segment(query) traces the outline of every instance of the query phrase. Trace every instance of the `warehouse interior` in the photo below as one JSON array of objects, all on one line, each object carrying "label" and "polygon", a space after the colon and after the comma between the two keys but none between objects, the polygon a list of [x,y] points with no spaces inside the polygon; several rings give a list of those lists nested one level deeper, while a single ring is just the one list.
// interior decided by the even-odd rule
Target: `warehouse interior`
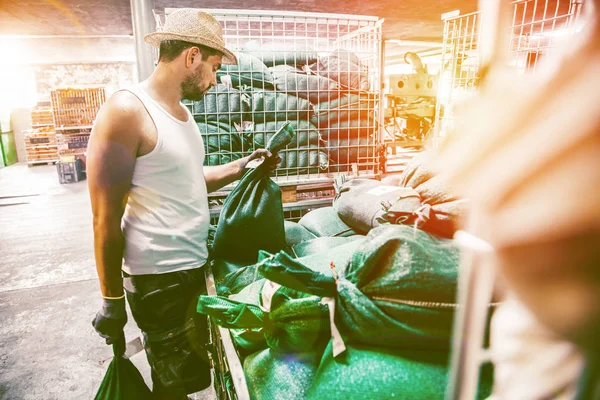
[{"label": "warehouse interior", "polygon": [[[126,350],[119,354],[98,335],[97,312],[111,298],[99,284],[98,247],[92,205],[96,181],[88,163],[90,137],[99,136],[97,118],[118,91],[146,81],[161,62],[158,49],[144,41],[145,35],[177,29],[168,24],[183,10],[206,11],[218,21],[225,45],[236,55],[236,65],[218,64],[215,85],[199,99],[181,99],[203,143],[202,158],[205,168],[239,164],[263,148],[277,152],[281,162],[275,171],[262,177],[268,205],[240,197],[252,174],[265,168],[248,165],[242,179],[207,194],[209,260],[203,271],[206,288],[192,308],[209,321],[210,340],[201,347],[210,359],[211,385],[186,394],[192,399],[600,399],[600,350],[595,339],[600,331],[600,280],[598,252],[600,217],[600,89],[599,3],[594,0],[299,1],[77,0],[1,1],[0,6],[0,225],[0,399],[155,398],[116,394],[116,360],[131,360],[147,388],[157,395],[155,370],[144,349],[148,337],[136,324],[127,290]],[[154,192],[148,201],[159,209],[168,196]],[[253,213],[240,229],[233,221],[244,212]]]}]

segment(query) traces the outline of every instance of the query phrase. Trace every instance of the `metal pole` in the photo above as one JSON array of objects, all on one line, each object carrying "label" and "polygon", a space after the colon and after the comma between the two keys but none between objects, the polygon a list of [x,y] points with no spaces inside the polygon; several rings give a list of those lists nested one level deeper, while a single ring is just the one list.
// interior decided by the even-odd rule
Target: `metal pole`
[{"label": "metal pole", "polygon": [[155,22],[153,14],[154,0],[130,0],[132,17],[132,23],[137,61],[137,75],[138,81],[142,81],[148,78],[151,74],[154,68],[152,51],[150,46],[144,42],[144,36],[155,31]]}]

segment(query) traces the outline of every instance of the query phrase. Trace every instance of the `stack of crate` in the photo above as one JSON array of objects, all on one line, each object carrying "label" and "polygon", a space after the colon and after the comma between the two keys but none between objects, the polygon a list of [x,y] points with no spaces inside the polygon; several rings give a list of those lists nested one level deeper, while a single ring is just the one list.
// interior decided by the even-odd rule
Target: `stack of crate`
[{"label": "stack of crate", "polygon": [[55,162],[58,158],[57,145],[56,137],[53,126],[46,126],[24,131],[24,138],[27,157],[27,163],[30,165],[41,163]]},{"label": "stack of crate", "polygon": [[37,104],[31,113],[32,125],[32,129],[23,131],[28,165],[32,165],[40,163],[56,162],[58,158],[56,137],[55,133],[52,109],[50,103],[41,102]]},{"label": "stack of crate", "polygon": [[54,128],[54,123],[52,110],[50,102],[39,102],[36,106],[31,112],[32,126],[34,128],[43,128],[50,127]]},{"label": "stack of crate", "polygon": [[75,156],[84,160],[90,133],[97,114],[100,108],[106,99],[104,87],[94,87],[92,88],[71,88],[57,89],[51,92],[53,118],[57,135],[58,153],[59,157],[70,156]]}]

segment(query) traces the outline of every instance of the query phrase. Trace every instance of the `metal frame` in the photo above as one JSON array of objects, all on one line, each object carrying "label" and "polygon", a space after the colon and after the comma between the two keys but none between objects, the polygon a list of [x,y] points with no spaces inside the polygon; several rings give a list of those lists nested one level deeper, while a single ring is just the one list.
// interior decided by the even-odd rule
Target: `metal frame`
[{"label": "metal frame", "polygon": [[[323,117],[334,115],[331,119],[340,124],[359,124],[353,120],[355,116],[360,116],[361,122],[351,135],[349,130],[336,136],[338,140],[326,141],[332,130],[329,126],[317,126],[318,135],[324,140],[312,142],[309,148],[299,142],[290,146],[281,154],[286,158],[298,159],[308,154],[308,159],[296,166],[290,163],[275,172],[273,179],[282,186],[332,182],[334,177],[340,174],[368,177],[378,176],[382,168],[378,152],[382,137],[383,116],[382,107],[383,51],[382,28],[383,20],[370,16],[272,11],[205,9],[220,21],[223,29],[223,36],[228,47],[235,51],[242,51],[249,41],[254,41],[260,52],[279,43],[287,50],[314,49],[321,55],[337,49],[349,50],[360,59],[361,66],[369,82],[369,90],[353,92],[362,96],[361,101],[351,106],[354,113],[346,113],[340,118],[339,108],[320,108],[314,115],[310,104],[309,116],[303,115],[299,119],[308,121],[316,115]],[[223,132],[214,133],[219,137],[211,139],[219,145],[213,147],[206,157],[214,156],[222,151],[246,154],[257,146],[255,137],[264,134],[265,130],[257,128],[261,121],[256,119],[257,112],[242,116],[243,123],[238,123],[241,116],[237,115],[236,121],[242,132],[237,132],[230,113],[209,113],[217,119],[226,120],[231,129],[230,135],[240,135],[247,138],[240,151],[221,147]],[[347,93],[347,89],[324,89],[320,86],[311,92],[321,99],[328,98],[332,99]],[[287,118],[283,119],[277,116],[277,123],[294,118],[295,112],[305,114],[306,109],[290,110],[287,106]],[[312,127],[297,130],[298,136],[316,134]],[[178,8],[168,8],[164,10],[167,16]],[[192,113],[200,115],[195,106],[190,105]],[[345,71],[340,73],[357,74],[357,71]],[[228,161],[233,157],[224,157],[220,162]],[[316,73],[303,69],[307,74],[316,75]],[[258,71],[249,70],[245,72],[254,74]],[[330,70],[320,75],[330,75]],[[272,134],[272,129],[267,129],[268,134]],[[279,49],[270,53],[278,54]],[[288,75],[293,79],[298,75]],[[224,91],[216,93],[225,95]],[[286,105],[290,99],[285,98]]]},{"label": "metal frame", "polygon": [[[241,361],[239,356],[234,346],[229,330],[218,326],[209,317],[210,342],[210,351],[213,369],[215,373],[213,385],[218,399],[228,399],[249,400],[250,397]],[[215,281],[210,264],[205,265],[205,277],[208,295],[213,296],[217,296]],[[225,380],[226,374],[229,374],[233,383],[233,389],[229,386]]]},{"label": "metal frame", "polygon": [[[444,28],[441,69],[439,78],[434,135],[439,138],[454,127],[453,106],[474,92],[478,87],[482,68],[489,60],[482,61],[482,57],[487,57],[480,52],[486,47],[482,41],[487,36],[482,30],[489,29],[488,24],[494,23],[494,16],[490,16],[482,25],[482,10],[468,14],[458,15],[449,12],[443,16]],[[554,50],[554,37],[570,33],[581,11],[583,0],[518,0],[510,2],[510,34],[505,42],[504,36],[497,39],[503,41],[501,46],[508,46],[506,63],[524,73],[535,73],[540,60],[544,58]],[[492,2],[479,2],[488,7],[496,3]]]}]

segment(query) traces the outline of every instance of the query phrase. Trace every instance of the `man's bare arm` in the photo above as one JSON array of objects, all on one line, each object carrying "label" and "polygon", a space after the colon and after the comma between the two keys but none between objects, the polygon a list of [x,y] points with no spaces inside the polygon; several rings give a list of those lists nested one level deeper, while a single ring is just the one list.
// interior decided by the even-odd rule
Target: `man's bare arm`
[{"label": "man's bare arm", "polygon": [[98,116],[91,135],[87,156],[87,176],[93,214],[95,259],[102,295],[106,297],[120,297],[123,293],[121,270],[125,242],[121,227],[121,222],[132,181],[133,173],[140,141],[143,115],[139,109],[143,106],[135,96],[127,92],[118,92],[104,105]]},{"label": "man's bare arm", "polygon": [[208,166],[204,167],[204,173],[208,191],[209,193],[217,190],[241,178],[249,161],[265,157],[269,168],[272,172],[281,160],[279,156],[274,156],[268,151],[264,149],[260,149],[255,151],[249,156],[240,159],[220,166]]}]

